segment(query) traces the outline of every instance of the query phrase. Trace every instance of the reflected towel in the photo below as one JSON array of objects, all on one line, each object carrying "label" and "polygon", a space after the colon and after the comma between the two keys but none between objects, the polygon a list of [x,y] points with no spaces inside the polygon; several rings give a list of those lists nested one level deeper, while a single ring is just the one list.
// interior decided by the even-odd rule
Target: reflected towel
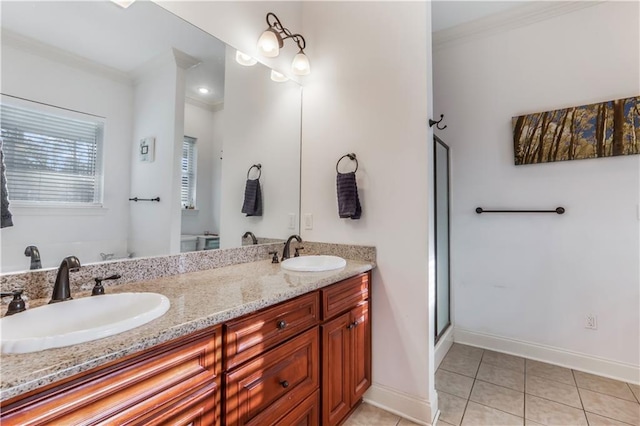
[{"label": "reflected towel", "polygon": [[357,188],[355,172],[348,173],[337,173],[337,192],[339,217],[342,218],[360,219],[362,210],[359,200]]},{"label": "reflected towel", "polygon": [[247,180],[245,188],[244,201],[242,209],[242,213],[244,213],[248,216],[262,216],[262,200],[260,184],[259,179],[252,180]]},{"label": "reflected towel", "polygon": [[0,228],[3,228],[13,226],[12,215],[9,209],[9,205],[7,185],[6,177],[5,172],[4,155],[2,147],[3,143],[2,139],[0,137],[0,176],[1,174],[0,183],[1,191],[0,195],[1,211]]}]

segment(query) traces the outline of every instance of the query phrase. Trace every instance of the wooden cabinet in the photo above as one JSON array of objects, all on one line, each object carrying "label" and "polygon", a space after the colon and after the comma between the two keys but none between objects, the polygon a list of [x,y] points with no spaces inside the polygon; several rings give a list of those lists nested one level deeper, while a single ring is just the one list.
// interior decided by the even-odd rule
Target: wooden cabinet
[{"label": "wooden cabinet", "polygon": [[315,327],[237,368],[225,374],[226,425],[272,425],[317,390],[319,385],[318,349],[318,329]]},{"label": "wooden cabinet", "polygon": [[220,412],[221,334],[218,326],[155,347],[136,355],[102,366],[55,384],[4,402],[0,419],[3,426],[14,425],[72,425],[107,424],[129,425],[174,424],[214,425],[219,424]]},{"label": "wooden cabinet", "polygon": [[317,424],[318,405],[311,407],[314,400],[311,396],[317,393],[320,381],[318,324],[320,317],[319,293],[315,291],[297,298],[229,322],[224,325],[225,361],[226,371],[224,375],[224,424],[229,426],[244,425],[289,425],[308,421],[310,425]]},{"label": "wooden cabinet", "polygon": [[314,292],[289,301],[284,302],[256,313],[226,323],[224,328],[225,364],[225,370],[231,369],[298,334],[307,329],[318,324],[319,320],[319,306],[318,293]]},{"label": "wooden cabinet", "polygon": [[1,408],[0,421],[2,425],[169,425],[189,426],[244,425],[267,426],[327,426],[340,424],[358,404],[371,383],[371,329],[369,311],[369,272],[268,308],[154,347],[3,402]]},{"label": "wooden cabinet", "polygon": [[370,275],[364,274],[321,290],[323,305],[323,313],[325,321],[321,326],[322,344],[322,384],[322,426],[330,426],[340,424],[347,415],[359,404],[364,393],[371,386],[371,326],[369,314],[368,288]]}]

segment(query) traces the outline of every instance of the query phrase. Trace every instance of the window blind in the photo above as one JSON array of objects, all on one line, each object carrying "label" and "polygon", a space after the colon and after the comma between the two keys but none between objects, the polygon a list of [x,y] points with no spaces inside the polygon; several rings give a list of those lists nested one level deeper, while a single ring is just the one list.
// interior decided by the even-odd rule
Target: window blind
[{"label": "window blind", "polygon": [[[6,169],[7,186],[10,200],[15,201],[72,203],[85,203],[96,204],[102,202],[100,159],[104,127],[104,123],[96,120],[85,120],[70,118],[62,114],[58,114],[3,103],[0,107],[0,123]],[[48,106],[48,110],[55,109]]]},{"label": "window blind", "polygon": [[185,135],[183,141],[181,191],[181,202],[183,207],[195,207],[196,195],[196,139]]}]

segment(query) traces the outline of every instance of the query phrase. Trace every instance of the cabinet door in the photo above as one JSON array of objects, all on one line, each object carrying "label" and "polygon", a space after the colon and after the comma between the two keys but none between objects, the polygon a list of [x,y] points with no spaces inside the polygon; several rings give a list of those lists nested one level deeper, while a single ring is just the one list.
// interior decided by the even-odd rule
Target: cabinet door
[{"label": "cabinet door", "polygon": [[276,426],[319,426],[319,391],[317,390],[309,397],[276,423]]},{"label": "cabinet door", "polygon": [[350,312],[352,329],[350,329],[351,345],[350,363],[351,371],[350,403],[352,406],[360,399],[371,384],[371,326],[369,316],[369,302],[368,301],[359,305]]},{"label": "cabinet door", "polygon": [[350,400],[350,391],[351,361],[350,356],[351,334],[351,313],[347,312],[321,326],[322,334],[322,426],[331,426],[339,424],[343,417],[349,413],[351,407]]}]

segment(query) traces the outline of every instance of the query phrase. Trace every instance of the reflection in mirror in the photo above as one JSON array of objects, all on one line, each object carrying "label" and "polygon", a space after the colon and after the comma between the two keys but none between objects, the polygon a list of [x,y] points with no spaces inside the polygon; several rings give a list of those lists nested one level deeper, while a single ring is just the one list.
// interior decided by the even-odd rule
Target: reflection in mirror
[{"label": "reflection in mirror", "polygon": [[[2,2],[2,133],[14,227],[2,228],[1,272],[28,270],[31,262],[24,248],[36,245],[43,268],[54,267],[67,255],[77,255],[83,264],[122,258],[174,254],[186,251],[234,247],[254,242],[242,236],[250,230],[261,244],[282,239],[299,231],[301,87],[292,81],[275,82],[264,65],[242,66],[235,59],[237,51],[153,3],[139,0],[125,10],[108,1],[86,2]],[[263,216],[246,216],[242,210],[248,167],[259,162],[263,168],[260,180],[263,208]]]}]

